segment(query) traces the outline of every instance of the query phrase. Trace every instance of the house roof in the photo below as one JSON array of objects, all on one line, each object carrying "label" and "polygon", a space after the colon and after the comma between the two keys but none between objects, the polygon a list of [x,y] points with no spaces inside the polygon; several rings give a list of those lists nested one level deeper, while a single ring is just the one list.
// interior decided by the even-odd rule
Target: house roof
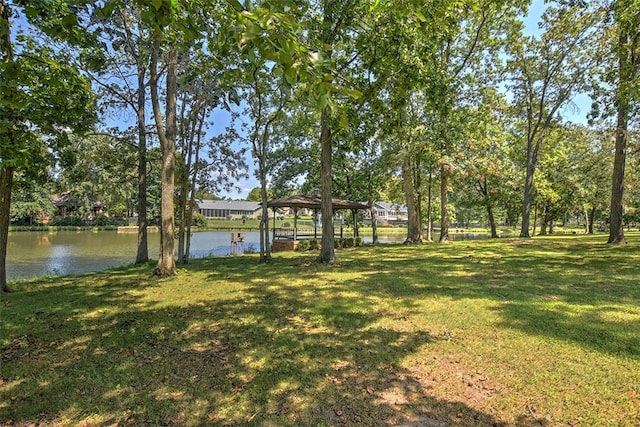
[{"label": "house roof", "polygon": [[[272,200],[267,203],[267,206],[272,208],[287,207],[297,208],[320,209],[321,207],[321,198],[318,196],[295,195],[287,197]],[[334,210],[341,209],[368,209],[368,206],[360,203],[343,199],[333,198],[332,203]]]},{"label": "house roof", "polygon": [[199,200],[198,203],[198,209],[217,209],[226,210],[249,211],[255,211],[260,209],[260,202],[237,200]]},{"label": "house roof", "polygon": [[389,211],[406,211],[407,209],[406,205],[401,205],[403,204],[385,202],[381,201],[376,201],[375,205],[380,208]]}]

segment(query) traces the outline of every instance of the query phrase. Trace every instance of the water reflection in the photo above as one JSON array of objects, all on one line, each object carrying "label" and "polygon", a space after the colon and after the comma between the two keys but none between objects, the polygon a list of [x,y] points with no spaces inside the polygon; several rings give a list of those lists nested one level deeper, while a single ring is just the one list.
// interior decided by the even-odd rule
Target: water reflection
[{"label": "water reflection", "polygon": [[[7,272],[8,280],[22,279],[42,276],[89,272],[130,264],[136,259],[137,233],[117,233],[113,231],[90,232],[61,231],[52,233],[46,232],[16,232],[9,235],[7,255]],[[231,253],[231,232],[195,232],[192,237],[190,254],[192,258],[211,256],[227,255]],[[259,247],[259,232],[245,232],[244,251],[257,251]],[[149,252],[152,258],[156,257],[159,240],[159,233],[149,233]],[[402,233],[380,237],[380,243],[402,243],[406,237]],[[372,238],[366,235],[362,238],[365,243],[370,243]],[[487,237],[464,235],[465,239]],[[454,235],[454,241],[463,235]]]}]

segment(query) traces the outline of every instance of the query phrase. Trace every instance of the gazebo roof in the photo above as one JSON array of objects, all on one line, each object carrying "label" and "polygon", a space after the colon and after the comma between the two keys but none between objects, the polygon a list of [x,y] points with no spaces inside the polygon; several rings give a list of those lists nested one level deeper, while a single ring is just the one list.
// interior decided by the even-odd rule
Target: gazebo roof
[{"label": "gazebo roof", "polygon": [[[292,196],[276,199],[267,202],[267,206],[271,208],[289,207],[296,208],[321,209],[321,198],[318,196],[295,195]],[[368,206],[360,203],[337,198],[332,198],[333,210],[341,209],[360,210],[368,209]]]}]

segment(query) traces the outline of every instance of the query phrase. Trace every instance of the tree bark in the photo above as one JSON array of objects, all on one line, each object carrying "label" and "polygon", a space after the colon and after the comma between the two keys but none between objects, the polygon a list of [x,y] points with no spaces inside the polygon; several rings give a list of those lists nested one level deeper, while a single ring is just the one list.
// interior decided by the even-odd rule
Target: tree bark
[{"label": "tree bark", "polygon": [[610,210],[611,215],[610,222],[608,243],[615,244],[625,243],[623,213],[624,179],[626,158],[627,142],[627,124],[624,118],[624,113],[619,111],[618,116],[615,143],[614,165],[612,177],[612,184]]},{"label": "tree bark", "polygon": [[419,224],[420,223],[420,219],[418,215],[418,210],[415,185],[413,177],[413,170],[410,153],[406,152],[402,170],[403,178],[403,183],[405,195],[405,201],[407,208],[408,218],[407,235],[404,244],[422,243],[422,237]]},{"label": "tree bark", "polygon": [[6,260],[8,240],[9,220],[10,214],[11,192],[12,188],[14,171],[13,168],[3,167],[0,171],[0,283],[3,292],[10,292],[12,289],[7,285]]},{"label": "tree bark", "polygon": [[[7,285],[6,264],[6,260],[8,241],[8,234],[10,218],[11,195],[13,182],[14,168],[5,166],[0,168],[0,285],[3,292],[10,292],[11,288]],[[3,64],[9,64],[13,62],[13,49],[11,41],[10,20],[10,11],[4,0],[0,0],[0,33],[3,37],[0,41],[2,45],[2,60]],[[8,145],[14,145],[15,139],[13,132],[9,129],[6,135]],[[12,122],[12,117],[7,118]]]},{"label": "tree bark", "polygon": [[137,200],[138,220],[137,222],[138,228],[137,251],[135,263],[137,265],[145,263],[149,261],[148,250],[148,240],[147,229],[148,225],[147,212],[147,152],[146,141],[145,108],[146,101],[145,92],[145,71],[143,67],[139,65],[138,72],[137,120],[138,136],[138,195]]},{"label": "tree bark", "polygon": [[176,143],[176,115],[177,93],[177,60],[178,54],[176,48],[171,48],[168,53],[166,104],[166,130],[163,122],[159,104],[158,91],[157,62],[160,49],[160,43],[156,34],[152,56],[152,63],[151,94],[154,113],[162,154],[162,176],[160,253],[157,265],[154,271],[155,275],[163,277],[175,274],[174,243],[174,186]]},{"label": "tree bark", "polygon": [[333,217],[331,167],[332,163],[332,133],[330,127],[330,114],[328,106],[322,110],[321,121],[321,134],[320,138],[321,148],[321,204],[322,226],[322,247],[317,262],[331,264],[336,262],[334,246],[334,232]]},{"label": "tree bark", "polygon": [[592,235],[593,233],[594,235],[594,222],[595,218],[596,208],[594,205],[589,211],[587,217],[587,233]]}]

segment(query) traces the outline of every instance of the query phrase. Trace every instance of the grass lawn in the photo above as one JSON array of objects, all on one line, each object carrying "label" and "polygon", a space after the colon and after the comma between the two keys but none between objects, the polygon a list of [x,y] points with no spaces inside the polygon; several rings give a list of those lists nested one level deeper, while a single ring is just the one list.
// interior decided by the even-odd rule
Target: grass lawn
[{"label": "grass lawn", "polygon": [[314,253],[276,253],[273,265],[258,265],[256,255],[199,259],[180,269],[175,277],[159,280],[150,276],[153,264],[73,277],[51,278],[13,284],[17,292],[0,296],[0,425],[265,425],[538,426],[640,426],[640,234],[629,234],[629,245],[605,246],[605,236],[563,236],[526,240],[470,241],[439,245],[366,247],[338,251],[339,265],[316,266]]}]

